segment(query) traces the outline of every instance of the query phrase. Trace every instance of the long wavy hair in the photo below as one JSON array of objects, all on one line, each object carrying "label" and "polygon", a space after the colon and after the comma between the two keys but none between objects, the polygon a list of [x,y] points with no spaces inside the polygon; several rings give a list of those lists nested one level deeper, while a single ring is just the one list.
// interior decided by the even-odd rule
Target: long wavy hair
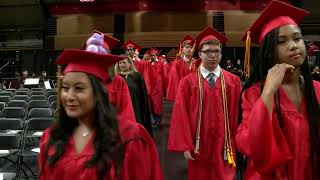
[{"label": "long wavy hair", "polygon": [[[86,163],[86,167],[91,167],[97,164],[98,170],[99,179],[104,179],[111,167],[111,163],[115,166],[116,174],[119,180],[124,157],[124,145],[121,141],[117,120],[116,113],[113,107],[109,102],[108,98],[108,94],[103,84],[99,79],[92,75],[88,75],[90,81],[93,88],[93,92],[97,100],[95,106],[94,110],[95,118],[94,116],[95,123],[94,121],[96,135],[93,141],[93,145],[95,151],[93,155]],[[78,125],[78,121],[69,117],[68,116],[62,106],[60,106],[60,115],[52,129],[50,133],[50,137],[45,151],[49,166],[53,166],[65,152],[65,148],[67,143],[73,132]],[[48,156],[48,148],[53,147],[55,151],[53,155]]]},{"label": "long wavy hair", "polygon": [[[309,68],[307,59],[305,59],[303,63],[300,67],[302,78],[303,76],[303,93],[306,100],[308,122],[310,141],[310,153],[311,157],[313,178],[320,177],[320,172],[317,168],[320,164],[320,142],[319,138],[320,120],[320,110],[319,103],[316,96],[313,84],[312,77],[311,73]],[[261,95],[264,86],[264,82],[266,78],[269,69],[273,67],[278,62],[277,57],[277,49],[279,29],[278,27],[267,34],[260,48],[255,60],[251,62],[252,66],[250,76],[246,83],[244,85],[241,94],[239,104],[239,120],[238,124],[240,124],[242,119],[242,110],[241,106],[242,102],[242,93],[252,86],[255,82],[260,84],[260,93]],[[276,113],[279,120],[280,128],[283,124],[282,111],[280,107],[280,103],[281,99],[279,95],[279,91],[277,91],[274,100],[275,98]],[[239,168],[243,170],[246,165],[246,161],[242,155],[238,155],[237,159],[238,161]]]}]

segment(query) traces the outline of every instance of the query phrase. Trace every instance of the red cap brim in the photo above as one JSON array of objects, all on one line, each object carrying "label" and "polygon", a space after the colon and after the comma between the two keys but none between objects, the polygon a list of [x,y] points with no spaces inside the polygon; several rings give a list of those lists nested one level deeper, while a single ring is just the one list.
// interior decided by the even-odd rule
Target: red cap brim
[{"label": "red cap brim", "polygon": [[212,40],[218,40],[221,44],[225,44],[227,40],[227,38],[222,34],[213,28],[209,26],[207,27],[195,37],[196,45],[197,50],[205,41]]},{"label": "red cap brim", "polygon": [[73,72],[84,72],[95,76],[99,78],[104,82],[108,79],[108,67],[116,63],[122,59],[124,58],[122,57],[117,55],[105,54],[100,54],[86,51],[82,50],[72,49],[65,49],[56,60],[56,64],[67,64],[66,69],[65,67],[64,73]]},{"label": "red cap brim", "polygon": [[308,15],[310,13],[309,12],[286,3],[277,0],[273,0],[264,10],[259,17],[251,26],[242,37],[243,42],[246,38],[247,32],[250,31],[250,37],[252,42],[260,44],[264,38],[267,33],[276,28],[281,26],[288,25],[293,24],[291,25],[296,25],[300,24],[304,17]]}]

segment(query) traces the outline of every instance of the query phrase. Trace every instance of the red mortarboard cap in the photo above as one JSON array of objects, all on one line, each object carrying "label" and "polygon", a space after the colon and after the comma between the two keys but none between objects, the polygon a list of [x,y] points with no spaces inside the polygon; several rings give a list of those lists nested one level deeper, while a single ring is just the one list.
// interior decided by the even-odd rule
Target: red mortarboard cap
[{"label": "red mortarboard cap", "polygon": [[83,44],[82,48],[86,48],[88,44],[92,44],[92,42],[97,43],[101,43],[105,49],[109,50],[109,51],[115,47],[116,45],[120,43],[121,42],[117,39],[110,36],[108,36],[101,32],[96,30],[94,30],[90,35],[86,42]]},{"label": "red mortarboard cap", "polygon": [[150,55],[155,54],[157,55],[161,52],[159,50],[155,48],[152,48],[148,50]]},{"label": "red mortarboard cap", "polygon": [[131,40],[129,40],[125,43],[123,43],[125,44],[121,47],[126,50],[127,49],[130,47],[131,47],[138,50],[139,51],[143,48]]},{"label": "red mortarboard cap", "polygon": [[57,59],[56,62],[58,64],[67,64],[66,68],[64,70],[64,74],[68,73],[69,72],[84,72],[95,76],[99,78],[104,82],[108,79],[108,70],[107,72],[108,67],[123,59],[121,56],[108,54],[102,54],[91,52],[85,50],[69,49],[68,49],[63,51]]},{"label": "red mortarboard cap", "polygon": [[181,45],[184,46],[188,44],[191,45],[193,44],[193,37],[187,34],[187,36],[186,34],[181,42]]},{"label": "red mortarboard cap", "polygon": [[150,54],[150,49],[146,51],[145,52],[144,54]]},{"label": "red mortarboard cap", "polygon": [[[299,8],[293,6],[283,2],[277,0],[273,0],[265,9],[261,14],[259,18],[252,24],[248,31],[250,31],[250,37],[252,42],[260,44],[263,40],[266,34],[272,30],[278,27],[286,25],[296,25],[300,24],[304,17],[308,15],[310,13],[309,12]],[[247,33],[245,33],[242,38],[242,40],[246,40]]]},{"label": "red mortarboard cap", "polygon": [[227,40],[227,39],[224,35],[220,33],[212,27],[209,26],[207,27],[195,37],[196,45],[197,50],[205,41],[212,40],[217,40],[222,44],[224,44]]}]

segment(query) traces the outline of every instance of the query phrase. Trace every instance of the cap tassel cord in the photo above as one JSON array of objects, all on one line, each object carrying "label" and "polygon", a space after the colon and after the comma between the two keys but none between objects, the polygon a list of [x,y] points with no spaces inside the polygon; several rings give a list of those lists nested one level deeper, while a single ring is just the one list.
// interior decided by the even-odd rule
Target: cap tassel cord
[{"label": "cap tassel cord", "polygon": [[196,139],[195,148],[194,153],[198,155],[200,154],[200,134],[201,128],[202,114],[203,96],[202,81],[200,69],[198,71],[198,75],[199,91],[199,105],[198,120],[197,124]]},{"label": "cap tassel cord", "polygon": [[61,100],[61,92],[62,76],[62,70],[61,70],[62,68],[59,64],[57,67],[57,76],[56,74],[57,80],[57,97],[56,102],[57,100],[57,105],[55,113],[55,115],[58,119],[60,114]]},{"label": "cap tassel cord", "polygon": [[192,67],[194,64],[192,60],[195,50],[196,44],[196,39],[191,50],[191,59],[189,61],[189,70],[192,70]]},{"label": "cap tassel cord", "polygon": [[233,154],[232,149],[231,138],[230,125],[229,120],[227,98],[226,94],[226,90],[225,81],[223,73],[221,73],[222,98],[224,115],[224,129],[225,134],[224,153],[223,158],[226,159],[227,159],[228,164],[232,165],[232,167],[236,167],[236,165]]},{"label": "cap tassel cord", "polygon": [[249,31],[247,32],[246,45],[245,57],[244,64],[244,69],[246,73],[246,76],[249,77],[250,73],[250,56],[251,40],[250,36],[251,32]]}]

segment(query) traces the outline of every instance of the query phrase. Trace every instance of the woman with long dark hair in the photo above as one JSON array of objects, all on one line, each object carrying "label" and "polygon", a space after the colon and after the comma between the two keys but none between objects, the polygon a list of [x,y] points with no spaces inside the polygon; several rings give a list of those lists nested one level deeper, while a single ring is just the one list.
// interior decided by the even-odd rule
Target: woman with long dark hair
[{"label": "woman with long dark hair", "polygon": [[108,99],[108,93],[103,83],[108,79],[107,67],[119,61],[121,57],[113,55],[97,52],[90,52],[83,50],[64,50],[57,60],[57,64],[67,64],[62,81],[61,91],[61,105],[58,106],[59,112],[55,124],[50,128],[45,131],[40,143],[39,167],[41,180],[99,179],[118,180],[144,180],[163,179],[160,168],[158,156],[155,146],[151,138],[143,127],[134,121],[123,121],[118,120],[117,115]]},{"label": "woman with long dark hair", "polygon": [[[306,58],[306,49],[300,29],[298,25],[308,12],[279,1],[272,1],[254,24],[250,27],[251,37],[252,41],[261,44],[259,52],[252,66],[250,76],[243,89],[242,94],[240,114],[241,123],[236,136],[237,146],[240,152],[245,155],[247,162],[247,166],[244,175],[244,179],[252,179],[256,180],[263,179],[314,180],[319,178],[320,146],[319,136],[320,112],[319,104],[320,96],[320,84],[312,79]],[[241,166],[238,162],[238,167]]]}]

